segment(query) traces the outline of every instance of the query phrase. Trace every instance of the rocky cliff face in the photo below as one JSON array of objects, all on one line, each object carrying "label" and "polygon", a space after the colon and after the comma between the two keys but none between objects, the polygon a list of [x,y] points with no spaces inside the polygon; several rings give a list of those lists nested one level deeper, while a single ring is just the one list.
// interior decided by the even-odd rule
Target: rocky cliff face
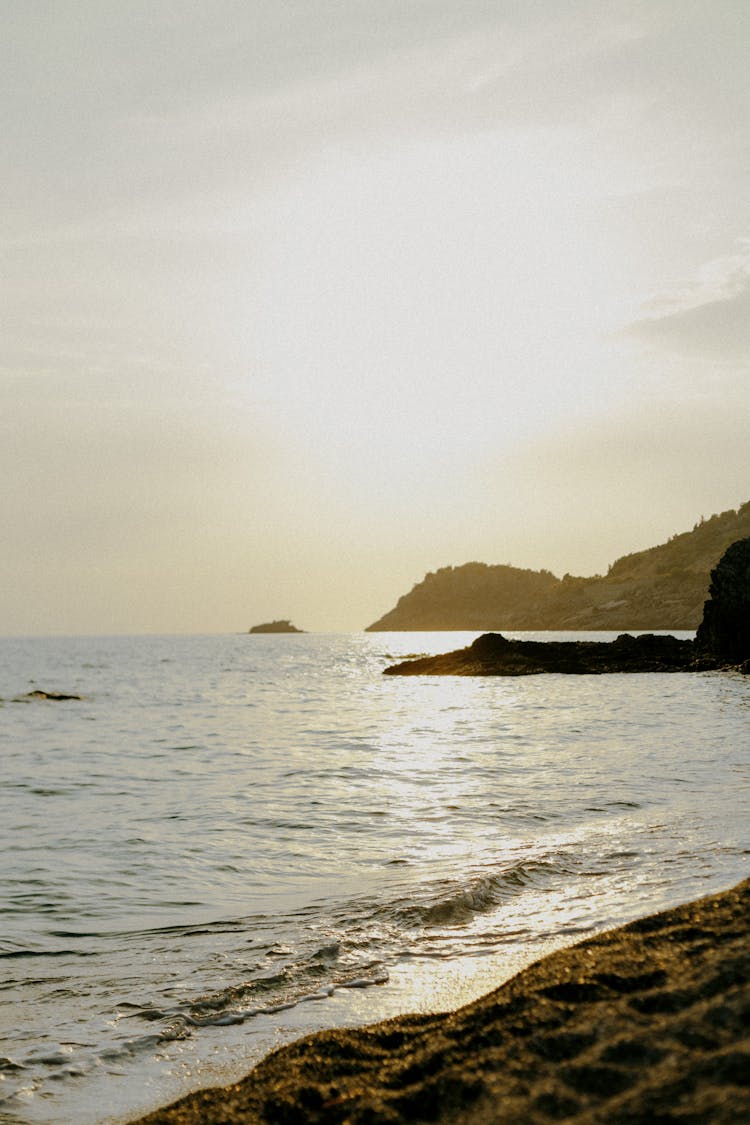
[{"label": "rocky cliff face", "polygon": [[711,574],[709,597],[705,604],[703,619],[696,636],[696,643],[699,648],[732,663],[750,661],[750,536],[731,545]]}]

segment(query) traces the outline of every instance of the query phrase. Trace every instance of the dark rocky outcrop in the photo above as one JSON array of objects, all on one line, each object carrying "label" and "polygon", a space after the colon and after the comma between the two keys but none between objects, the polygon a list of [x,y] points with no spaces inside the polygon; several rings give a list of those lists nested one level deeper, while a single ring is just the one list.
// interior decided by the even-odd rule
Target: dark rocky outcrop
[{"label": "dark rocky outcrop", "polygon": [[[651,634],[635,637],[625,634],[610,642],[582,641],[524,641],[507,639],[501,634],[488,633],[480,637],[466,648],[442,655],[406,661],[386,669],[385,675],[478,675],[515,676],[544,673],[593,674],[620,672],[682,672],[695,670],[697,656],[693,641]],[[713,666],[705,657],[702,662],[703,667]]]},{"label": "dark rocky outcrop", "polygon": [[305,632],[297,628],[288,620],[276,620],[276,621],[260,624],[252,627],[248,630],[249,634],[271,634],[269,633],[296,634]]},{"label": "dark rocky outcrop", "polygon": [[709,597],[704,606],[703,618],[696,635],[696,646],[701,650],[734,664],[750,661],[750,537],[731,544],[711,574]]},{"label": "dark rocky outcrop", "polygon": [[466,648],[438,656],[409,660],[384,670],[388,675],[478,675],[513,676],[543,673],[590,674],[630,672],[690,672],[731,668],[750,673],[750,537],[730,546],[711,575],[710,600],[705,603],[703,620],[694,641],[650,634],[634,637],[625,633],[612,642],[572,641],[555,642],[510,640],[500,634],[485,633]]}]

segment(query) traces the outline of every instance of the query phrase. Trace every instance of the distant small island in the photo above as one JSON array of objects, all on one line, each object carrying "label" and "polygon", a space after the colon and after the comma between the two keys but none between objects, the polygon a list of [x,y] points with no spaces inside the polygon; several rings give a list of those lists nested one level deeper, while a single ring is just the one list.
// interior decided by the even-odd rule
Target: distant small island
[{"label": "distant small island", "polygon": [[248,630],[248,634],[268,634],[272,633],[293,634],[299,634],[304,633],[304,630],[299,629],[292,624],[290,620],[276,620],[276,621],[255,625]]}]

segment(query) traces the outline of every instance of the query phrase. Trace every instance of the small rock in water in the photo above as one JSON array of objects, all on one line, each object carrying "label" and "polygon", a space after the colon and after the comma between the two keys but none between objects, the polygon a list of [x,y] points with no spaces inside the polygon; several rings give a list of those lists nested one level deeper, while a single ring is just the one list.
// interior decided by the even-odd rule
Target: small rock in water
[{"label": "small rock in water", "polygon": [[55,692],[48,692],[40,689],[36,689],[16,698],[13,702],[25,702],[35,700],[48,700],[55,701],[82,700],[82,696],[75,694],[71,694]]},{"label": "small rock in water", "polygon": [[282,633],[300,633],[305,632],[292,624],[290,620],[286,619],[282,620],[277,620],[253,626],[247,631],[251,634]]}]

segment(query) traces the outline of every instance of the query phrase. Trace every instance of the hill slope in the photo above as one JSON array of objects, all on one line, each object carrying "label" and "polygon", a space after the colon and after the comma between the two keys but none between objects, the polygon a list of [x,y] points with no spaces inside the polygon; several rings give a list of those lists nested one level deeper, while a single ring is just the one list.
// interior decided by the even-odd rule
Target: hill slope
[{"label": "hill slope", "polygon": [[731,542],[750,536],[750,501],[740,507],[700,521],[691,531],[671,537],[668,542],[618,559],[605,576],[557,578],[547,570],[536,571],[474,562],[429,573],[385,615],[369,626],[367,631],[458,630],[670,630],[698,628],[708,591],[710,572]]}]

